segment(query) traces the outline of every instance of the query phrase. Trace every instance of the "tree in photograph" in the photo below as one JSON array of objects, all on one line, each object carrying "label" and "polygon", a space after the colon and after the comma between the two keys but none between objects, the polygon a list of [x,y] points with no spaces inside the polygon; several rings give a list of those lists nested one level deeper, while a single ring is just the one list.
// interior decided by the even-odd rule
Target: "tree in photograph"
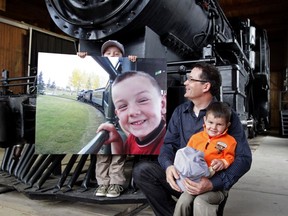
[{"label": "tree in photograph", "polygon": [[74,88],[74,90],[75,88],[77,92],[81,89],[83,82],[84,79],[80,70],[78,69],[74,69],[72,72],[72,74],[70,78],[69,77],[70,86]]},{"label": "tree in photograph", "polygon": [[42,71],[41,71],[38,76],[38,80],[37,85],[38,91],[39,93],[44,92],[45,88],[45,84],[43,79],[43,75]]}]

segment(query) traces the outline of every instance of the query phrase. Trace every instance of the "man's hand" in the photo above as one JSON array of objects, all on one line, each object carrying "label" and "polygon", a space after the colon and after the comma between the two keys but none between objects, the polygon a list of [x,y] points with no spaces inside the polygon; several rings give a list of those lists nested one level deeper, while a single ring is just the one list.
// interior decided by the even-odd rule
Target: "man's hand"
[{"label": "man's hand", "polygon": [[177,191],[181,192],[181,190],[177,184],[175,180],[175,179],[179,179],[179,175],[176,169],[172,164],[171,166],[169,166],[166,170],[166,180],[169,184],[171,187],[172,188]]},{"label": "man's hand", "polygon": [[212,182],[207,178],[206,177],[202,177],[199,183],[189,180],[191,179],[185,178],[183,182],[183,183],[188,193],[192,195],[198,195],[204,193],[208,191],[211,191],[213,188]]}]

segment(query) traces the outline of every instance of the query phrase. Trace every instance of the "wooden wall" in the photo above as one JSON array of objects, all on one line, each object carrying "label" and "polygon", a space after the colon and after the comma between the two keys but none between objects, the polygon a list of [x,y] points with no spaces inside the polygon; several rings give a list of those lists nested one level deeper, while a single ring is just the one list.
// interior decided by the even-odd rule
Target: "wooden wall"
[{"label": "wooden wall", "polygon": [[0,10],[5,11],[6,9],[6,0],[0,0]]},{"label": "wooden wall", "polygon": [[[16,77],[20,77],[27,76],[28,64],[29,40],[29,33],[28,28],[26,29],[20,28],[15,26],[0,22],[0,67],[1,71],[8,70],[10,75],[9,78]],[[21,91],[23,90],[19,87],[13,87],[11,90],[15,93]]]},{"label": "wooden wall", "polygon": [[288,31],[278,35],[273,35],[273,37],[268,37],[270,48],[271,63],[270,67],[271,73],[270,71],[271,76],[270,81],[270,96],[271,100],[270,105],[271,110],[270,111],[270,117],[271,127],[274,129],[280,129],[280,92],[284,90],[285,71],[288,65],[288,59],[287,61],[288,51]]}]

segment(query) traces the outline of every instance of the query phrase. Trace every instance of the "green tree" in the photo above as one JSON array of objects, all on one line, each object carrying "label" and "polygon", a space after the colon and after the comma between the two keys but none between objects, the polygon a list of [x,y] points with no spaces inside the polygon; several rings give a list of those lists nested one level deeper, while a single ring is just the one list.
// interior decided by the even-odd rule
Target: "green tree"
[{"label": "green tree", "polygon": [[42,70],[38,76],[38,81],[37,85],[38,91],[42,91],[45,90],[45,84],[43,79],[43,75]]},{"label": "green tree", "polygon": [[74,69],[72,72],[72,74],[70,78],[69,77],[69,82],[70,86],[72,86],[75,90],[76,88],[77,93],[81,88],[83,88],[82,84],[84,79],[84,77],[80,70],[78,69]]},{"label": "green tree", "polygon": [[95,75],[92,80],[92,85],[93,89],[101,88],[100,87],[100,79],[99,75]]}]

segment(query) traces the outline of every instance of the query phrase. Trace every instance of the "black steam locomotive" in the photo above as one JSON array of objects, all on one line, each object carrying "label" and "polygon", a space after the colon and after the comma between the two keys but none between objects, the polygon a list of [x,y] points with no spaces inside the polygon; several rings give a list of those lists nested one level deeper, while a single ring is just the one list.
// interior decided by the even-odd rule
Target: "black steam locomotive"
[{"label": "black steam locomotive", "polygon": [[[115,39],[124,44],[126,53],[132,54],[142,58],[166,58],[168,79],[167,86],[167,116],[168,120],[176,105],[183,101],[185,76],[197,62],[208,62],[217,66],[221,73],[223,80],[220,99],[228,103],[236,110],[249,137],[253,137],[269,128],[269,81],[270,77],[269,64],[269,49],[266,31],[257,27],[248,19],[240,19],[228,20],[216,0],[183,0],[179,1],[155,0],[117,0],[96,1],[80,0],[45,0],[50,16],[59,28],[66,34],[75,38],[79,41],[79,51],[86,51],[92,55],[101,55],[100,50],[102,43],[109,39]],[[33,139],[22,146],[6,143],[1,133],[1,142],[6,149],[0,171],[10,176],[5,180],[1,179],[2,184],[14,187],[34,198],[41,197],[65,199],[76,199],[88,202],[119,203],[123,202],[146,203],[145,199],[139,191],[127,192],[121,197],[111,200],[103,198],[101,200],[93,195],[93,190],[88,190],[94,187],[92,180],[95,161],[95,156],[87,154],[70,156],[64,171],[59,170],[59,164],[66,155],[34,155]],[[80,158],[74,171],[70,174],[78,156]],[[22,130],[21,145],[25,140],[25,130]],[[87,169],[83,173],[84,165],[87,161],[91,162]],[[1,100],[1,112],[5,109]],[[9,177],[18,183],[13,184]],[[60,176],[55,183],[56,175]],[[19,150],[18,156],[14,153]],[[52,174],[55,178],[50,180]],[[5,117],[1,114],[1,120]]]},{"label": "black steam locomotive", "polygon": [[[238,113],[247,132],[249,137],[253,137],[256,133],[260,133],[269,127],[269,102],[269,81],[270,77],[269,64],[269,49],[266,31],[253,25],[249,19],[241,19],[227,20],[227,19],[217,1],[211,0],[195,0],[167,1],[163,0],[151,1],[76,1],[68,0],[62,1],[46,0],[47,7],[53,20],[61,30],[70,36],[79,39],[80,50],[86,51],[90,54],[100,54],[101,43],[109,39],[116,39],[122,42],[125,46],[126,53],[132,54],[144,58],[166,58],[168,69],[168,103],[173,100],[173,104],[179,104],[175,100],[182,98],[181,89],[185,73],[189,71],[192,65],[196,62],[203,61],[210,62],[218,66],[223,78],[222,95],[222,100],[228,102]],[[167,111],[172,112],[174,107],[171,105]]]}]

